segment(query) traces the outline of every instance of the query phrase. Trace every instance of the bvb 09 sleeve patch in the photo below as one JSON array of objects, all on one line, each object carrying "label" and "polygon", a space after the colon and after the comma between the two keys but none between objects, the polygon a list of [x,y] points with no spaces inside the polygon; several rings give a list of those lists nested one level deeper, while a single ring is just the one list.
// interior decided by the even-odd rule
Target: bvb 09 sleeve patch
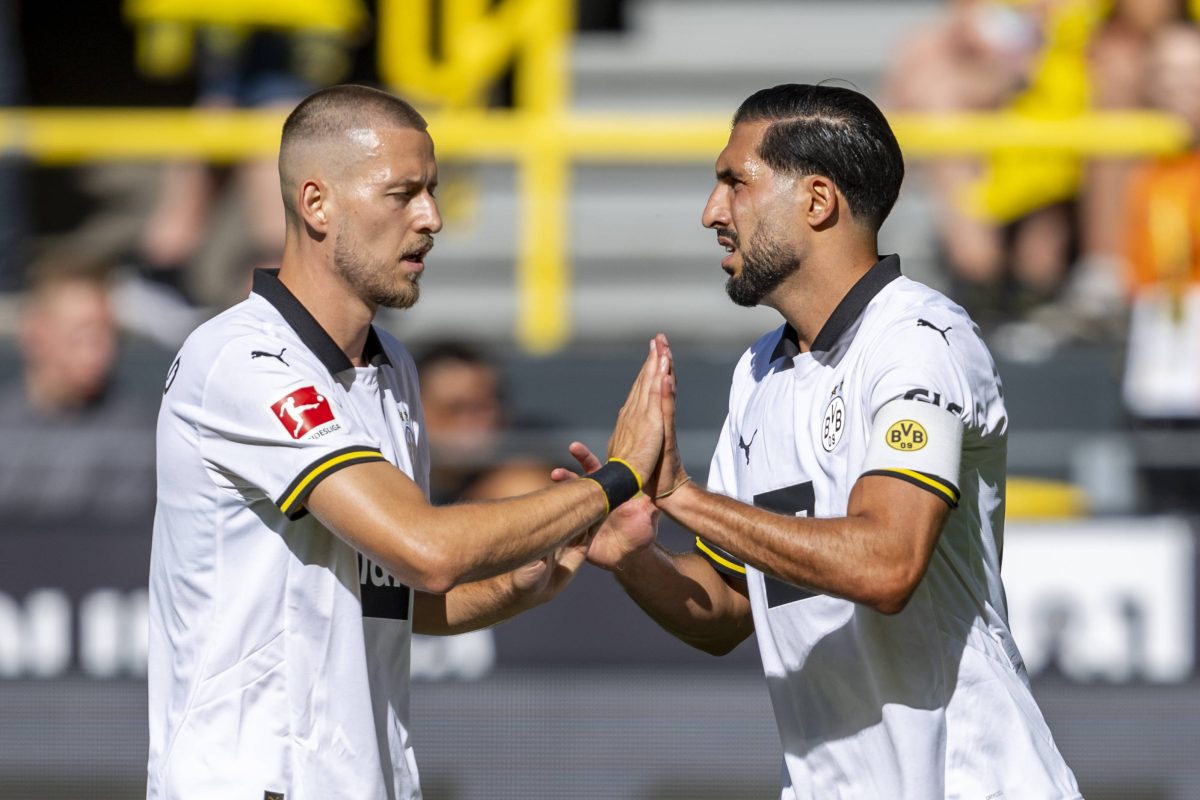
[{"label": "bvb 09 sleeve patch", "polygon": [[953,506],[957,505],[960,495],[958,484],[964,424],[961,419],[942,408],[915,400],[896,399],[883,406],[874,419],[861,475],[884,475],[900,479],[931,492]]},{"label": "bvb 09 sleeve patch", "polygon": [[905,419],[896,422],[888,428],[885,441],[889,447],[896,450],[913,452],[921,450],[925,447],[929,439],[927,431],[919,422],[909,419]]}]

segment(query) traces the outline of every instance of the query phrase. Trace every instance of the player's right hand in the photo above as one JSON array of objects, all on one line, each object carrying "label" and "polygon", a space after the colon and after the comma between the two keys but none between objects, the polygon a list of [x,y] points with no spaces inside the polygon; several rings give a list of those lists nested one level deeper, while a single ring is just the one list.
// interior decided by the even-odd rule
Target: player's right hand
[{"label": "player's right hand", "polygon": [[670,371],[670,357],[664,345],[666,339],[658,337],[650,342],[648,355],[618,415],[618,419],[609,442],[608,452],[609,458],[620,458],[632,466],[644,482],[648,481],[658,462],[663,443],[663,417],[662,398],[665,383]]},{"label": "player's right hand", "polygon": [[676,433],[675,417],[677,390],[676,378],[670,346],[664,334],[659,334],[656,339],[659,353],[668,356],[669,373],[664,383],[660,398],[664,425],[663,444],[659,462],[643,490],[660,505],[659,498],[665,503],[673,493],[689,480],[679,454]]},{"label": "player's right hand", "polygon": [[[625,559],[649,546],[655,541],[658,521],[660,514],[648,496],[641,494],[617,508],[591,531],[591,541],[586,554],[588,562],[607,570],[620,570]],[[573,442],[568,449],[579,463],[585,473],[593,472],[601,466],[599,459],[581,442]],[[576,474],[564,468],[556,468],[550,476],[557,482],[577,478]]]}]

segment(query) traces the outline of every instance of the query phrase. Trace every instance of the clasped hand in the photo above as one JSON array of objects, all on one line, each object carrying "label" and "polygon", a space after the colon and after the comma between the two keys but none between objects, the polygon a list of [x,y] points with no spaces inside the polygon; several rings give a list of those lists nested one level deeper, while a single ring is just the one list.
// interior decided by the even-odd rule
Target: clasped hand
[{"label": "clasped hand", "polygon": [[[676,387],[672,354],[666,335],[660,334],[651,341],[648,355],[619,414],[609,445],[609,457],[619,457],[630,463],[643,479],[643,494],[615,509],[593,532],[587,555],[589,561],[605,569],[618,570],[625,559],[650,546],[655,540],[660,504],[668,502],[673,493],[689,481],[679,457],[675,429]],[[568,449],[586,474],[593,472],[603,466],[598,457],[584,444],[575,441]],[[560,481],[574,479],[577,474],[559,467],[552,472],[553,480]]]}]

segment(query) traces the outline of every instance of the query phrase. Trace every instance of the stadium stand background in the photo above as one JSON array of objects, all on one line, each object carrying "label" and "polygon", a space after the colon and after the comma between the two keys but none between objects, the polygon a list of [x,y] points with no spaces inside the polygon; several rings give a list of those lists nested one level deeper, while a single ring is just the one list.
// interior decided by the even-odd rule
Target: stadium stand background
[{"label": "stadium stand background", "polygon": [[[1167,800],[1200,797],[1196,592],[1195,486],[1191,505],[1165,513],[1138,482],[1139,470],[1200,468],[1200,446],[1187,434],[1133,431],[1121,400],[1122,340],[1052,341],[1035,336],[994,341],[1011,415],[1010,474],[1014,479],[1005,565],[1013,623],[1051,727],[1088,798]],[[413,344],[447,336],[487,342],[502,366],[522,446],[562,461],[571,438],[601,447],[638,360],[639,342],[660,328],[673,337],[679,361],[681,441],[691,474],[702,477],[725,407],[728,375],[742,348],[776,321],[769,311],[736,309],[724,297],[714,237],[698,225],[716,147],[706,159],[589,162],[573,166],[566,208],[571,275],[566,346],[534,354],[520,333],[522,301],[514,271],[523,232],[518,167],[493,160],[443,158],[446,225],[430,264],[421,305],[384,323]],[[691,651],[649,623],[606,575],[589,569],[555,603],[495,629],[494,651],[461,651],[448,663],[415,658],[414,725],[424,784],[431,798],[732,798],[776,796],[781,755],[752,640],[721,661]],[[0,527],[0,798],[135,797],[143,791],[145,747],[144,614],[149,522],[85,515],[52,524],[6,516]],[[842,78],[873,95],[906,33],[938,16],[942,2],[871,0],[719,3],[706,0],[629,0],[579,4],[569,72],[572,109],[619,114],[698,114],[724,120],[747,93],[772,83]],[[21,2],[17,29],[24,101],[33,107],[188,106],[195,97],[194,81],[151,82],[135,70],[135,36],[116,1],[59,5]],[[152,200],[158,164],[120,163],[25,164],[19,204],[30,210],[26,243],[31,251],[67,244],[122,258]],[[941,286],[930,193],[911,180],[884,232],[884,251],[899,251],[910,276]],[[23,432],[0,426],[6,469],[38,457],[50,475],[77,448],[111,447],[113,470],[149,470],[149,463],[127,463],[154,422],[114,443],[111,431],[94,431],[100,441],[12,448]],[[114,377],[123,392],[156,398],[173,351],[156,330],[128,333]],[[9,377],[20,373],[16,334],[23,295],[9,291],[0,300],[0,363]],[[379,81],[372,31],[355,45],[351,78]],[[502,106],[514,98],[511,74],[490,90],[489,103]],[[133,327],[152,312],[127,298],[123,316]],[[684,532],[667,530],[668,544],[688,546]]]}]

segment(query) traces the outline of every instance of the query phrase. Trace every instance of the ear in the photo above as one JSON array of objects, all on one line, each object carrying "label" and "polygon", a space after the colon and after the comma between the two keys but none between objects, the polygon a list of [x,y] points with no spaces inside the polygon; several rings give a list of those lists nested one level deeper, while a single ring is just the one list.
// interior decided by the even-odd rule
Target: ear
[{"label": "ear", "polygon": [[311,179],[302,183],[299,189],[299,209],[301,217],[307,226],[312,230],[322,234],[327,233],[330,225],[331,208],[330,198],[323,180]]},{"label": "ear", "polygon": [[809,226],[815,229],[827,227],[836,222],[839,214],[840,198],[836,187],[829,178],[819,175],[804,176],[801,183],[806,195],[806,200],[801,209],[805,219]]}]

